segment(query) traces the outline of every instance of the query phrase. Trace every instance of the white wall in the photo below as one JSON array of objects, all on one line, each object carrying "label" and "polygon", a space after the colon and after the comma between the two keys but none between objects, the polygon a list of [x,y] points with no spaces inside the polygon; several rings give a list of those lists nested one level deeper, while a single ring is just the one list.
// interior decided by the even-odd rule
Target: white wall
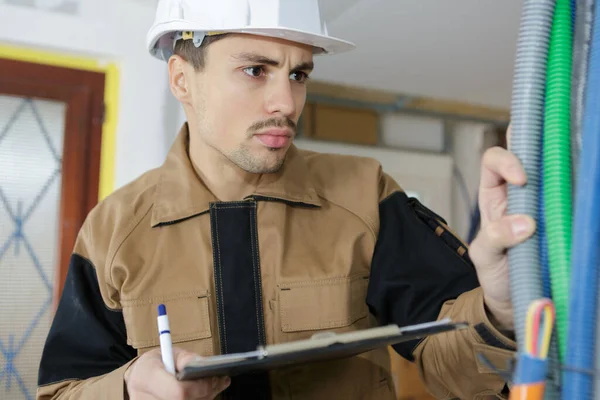
[{"label": "white wall", "polygon": [[381,116],[381,127],[382,131],[381,138],[382,144],[387,146],[409,150],[411,149],[439,153],[445,151],[444,122],[441,118],[428,117],[397,113],[388,113]]},{"label": "white wall", "polygon": [[26,7],[20,7],[0,3],[0,42],[19,46],[30,47],[76,55],[93,57],[101,61],[116,62],[120,71],[120,91],[116,146],[115,186],[119,187],[149,169],[161,164],[170,144],[176,124],[176,112],[163,112],[177,107],[167,88],[167,74],[165,64],[150,57],[145,48],[145,36],[154,19],[155,8],[150,1],[146,4],[124,0],[81,0],[79,15],[73,16]]}]

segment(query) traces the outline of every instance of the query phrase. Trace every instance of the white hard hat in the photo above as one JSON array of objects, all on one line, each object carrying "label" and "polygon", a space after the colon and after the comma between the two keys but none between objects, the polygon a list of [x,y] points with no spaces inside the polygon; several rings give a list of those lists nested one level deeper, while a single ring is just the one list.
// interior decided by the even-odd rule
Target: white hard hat
[{"label": "white hard hat", "polygon": [[192,38],[198,47],[206,35],[234,32],[260,35],[279,38],[314,46],[316,52],[329,54],[338,53],[352,49],[354,44],[328,35],[325,22],[321,17],[318,0],[159,0],[155,21],[147,36],[147,45],[151,55],[166,61],[173,52],[175,41],[183,37]]}]

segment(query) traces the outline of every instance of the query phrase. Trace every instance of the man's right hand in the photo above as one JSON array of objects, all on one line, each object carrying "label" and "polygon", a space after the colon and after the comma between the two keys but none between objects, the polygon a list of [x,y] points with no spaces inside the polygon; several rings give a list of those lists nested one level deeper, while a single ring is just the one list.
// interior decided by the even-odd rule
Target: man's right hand
[{"label": "man's right hand", "polygon": [[[215,377],[192,381],[180,382],[172,375],[166,371],[162,362],[160,349],[155,349],[144,354],[129,367],[124,376],[126,386],[130,400],[212,400],[230,385],[230,377]],[[196,359],[199,355],[177,348],[173,348],[176,370],[182,370],[185,365]]]}]

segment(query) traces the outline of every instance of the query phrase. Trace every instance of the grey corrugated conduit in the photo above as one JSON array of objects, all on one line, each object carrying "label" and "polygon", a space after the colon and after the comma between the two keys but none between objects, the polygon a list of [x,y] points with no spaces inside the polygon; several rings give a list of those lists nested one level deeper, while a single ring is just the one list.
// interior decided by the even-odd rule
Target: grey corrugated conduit
[{"label": "grey corrugated conduit", "polygon": [[[555,5],[555,0],[525,0],[522,12],[515,65],[511,111],[512,134],[510,147],[520,160],[526,172],[528,181],[524,187],[508,186],[508,214],[525,214],[534,218],[538,218],[538,198],[541,181],[539,170],[542,154],[542,132],[544,117],[544,108],[548,52]],[[525,324],[528,307],[533,300],[543,297],[543,290],[539,252],[538,234],[534,234],[528,241],[509,250],[509,271],[511,294],[514,309],[515,332],[519,349],[525,349]],[[554,356],[550,369],[552,378],[546,383],[545,400],[559,399],[557,372],[555,365],[557,360]],[[551,351],[556,356],[556,345]]]},{"label": "grey corrugated conduit", "polygon": [[[546,72],[549,43],[555,4],[554,0],[525,0],[522,13],[515,65],[511,111],[512,133],[510,147],[522,163],[528,178],[527,184],[523,187],[508,185],[508,214],[525,214],[537,219],[538,213],[538,200],[540,180],[539,169],[541,154],[541,136],[543,124],[543,109],[545,94]],[[508,251],[511,295],[515,314],[515,331],[519,348],[525,349],[525,324],[528,307],[533,300],[543,297],[541,270],[538,255],[538,237],[537,233],[527,241]]]}]

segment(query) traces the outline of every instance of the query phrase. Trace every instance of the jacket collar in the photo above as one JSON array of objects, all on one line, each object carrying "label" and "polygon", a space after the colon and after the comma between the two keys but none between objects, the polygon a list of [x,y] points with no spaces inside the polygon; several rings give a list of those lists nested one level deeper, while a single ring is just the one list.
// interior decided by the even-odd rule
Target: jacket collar
[{"label": "jacket collar", "polygon": [[[164,223],[175,222],[208,212],[211,203],[219,201],[209,190],[195,172],[189,157],[189,133],[187,122],[182,128],[168,154],[165,162],[159,169],[158,181],[154,198],[151,223],[155,226]],[[277,173],[262,175],[256,190],[250,197],[261,198],[308,206],[320,206],[321,202],[310,179],[310,175],[307,165],[296,147],[292,145],[289,150],[283,166]]]}]

